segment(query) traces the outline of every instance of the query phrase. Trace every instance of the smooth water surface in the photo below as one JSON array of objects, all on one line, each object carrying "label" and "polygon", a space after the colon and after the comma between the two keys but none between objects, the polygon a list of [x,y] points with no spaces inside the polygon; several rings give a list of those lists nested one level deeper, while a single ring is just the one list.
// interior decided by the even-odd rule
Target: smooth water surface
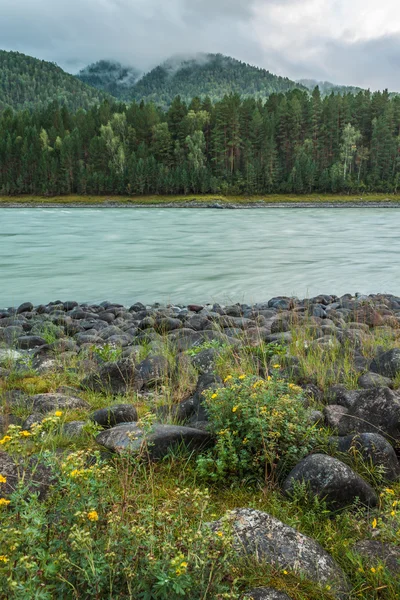
[{"label": "smooth water surface", "polygon": [[400,295],[400,210],[372,208],[281,208],[234,210],[202,209],[120,209],[116,208],[20,209],[0,209],[0,306],[17,305],[24,301],[43,303],[58,299],[96,302],[110,300],[128,305],[138,301],[146,303],[161,302],[183,303],[212,301],[227,302],[254,302],[266,300],[275,295],[295,295],[302,297],[323,293],[367,293],[388,292]]}]

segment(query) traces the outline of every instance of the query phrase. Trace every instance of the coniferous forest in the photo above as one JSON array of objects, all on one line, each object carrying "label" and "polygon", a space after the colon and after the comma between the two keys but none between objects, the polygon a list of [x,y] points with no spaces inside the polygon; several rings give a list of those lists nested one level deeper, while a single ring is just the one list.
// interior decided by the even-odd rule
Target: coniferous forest
[{"label": "coniferous forest", "polygon": [[230,95],[213,104],[211,100],[194,98],[188,105],[176,97],[166,112],[152,103],[133,103],[129,105],[112,100],[75,112],[55,102],[45,108],[15,112],[7,108],[0,113],[0,193],[5,194],[119,194],[124,195],[202,193],[223,193],[227,194],[397,192],[400,185],[400,96],[391,97],[385,92],[322,96],[317,88],[311,93],[297,89],[271,96],[265,101]]}]

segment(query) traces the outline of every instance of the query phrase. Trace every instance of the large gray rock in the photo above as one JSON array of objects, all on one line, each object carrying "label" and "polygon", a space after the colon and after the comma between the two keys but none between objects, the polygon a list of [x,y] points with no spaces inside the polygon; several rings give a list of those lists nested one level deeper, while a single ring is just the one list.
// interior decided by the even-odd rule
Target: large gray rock
[{"label": "large gray rock", "polygon": [[232,511],[221,521],[214,522],[210,525],[213,531],[223,530],[226,519],[231,525],[234,538],[234,546],[238,554],[261,562],[265,562],[278,569],[287,569],[303,575],[308,579],[324,586],[329,584],[337,598],[345,599],[350,589],[345,574],[329,554],[314,540],[302,534],[298,531],[266,513],[252,509],[243,508]]},{"label": "large gray rock", "polygon": [[194,356],[191,361],[194,367],[201,373],[211,373],[215,371],[217,358],[218,360],[219,352],[214,348],[209,348],[203,350]]},{"label": "large gray rock", "polygon": [[27,403],[32,405],[33,410],[39,413],[46,413],[58,410],[64,410],[87,409],[91,407],[87,402],[80,398],[73,397],[62,394],[54,393],[46,393],[44,394],[38,394],[27,399]]},{"label": "large gray rock", "polygon": [[145,455],[153,459],[159,459],[164,457],[170,449],[182,443],[192,450],[199,450],[208,446],[212,440],[211,436],[206,432],[192,428],[179,426],[156,424],[152,427],[151,431],[147,434],[139,427],[137,423],[126,423],[112,428],[100,433],[96,438],[97,443],[114,452],[137,452],[143,449]]},{"label": "large gray rock", "polygon": [[400,372],[400,348],[395,348],[385,352],[379,353],[372,362],[370,366],[370,371],[377,373],[383,376],[391,379],[396,377]]},{"label": "large gray rock", "polygon": [[393,481],[400,479],[400,464],[394,449],[388,441],[381,435],[374,433],[363,433],[349,436],[331,438],[331,443],[341,452],[347,453],[354,450],[360,453],[364,460],[370,462],[375,466],[383,468],[386,480]]},{"label": "large gray rock", "polygon": [[130,404],[121,404],[112,406],[96,410],[90,417],[92,421],[105,428],[109,428],[121,423],[136,422],[138,417],[136,408]]},{"label": "large gray rock", "polygon": [[265,588],[257,588],[248,592],[243,596],[242,600],[292,600],[292,598],[288,596],[285,592],[279,591],[273,588],[267,587],[269,588],[263,587]]},{"label": "large gray rock", "polygon": [[162,383],[168,375],[169,371],[169,367],[168,360],[163,355],[153,355],[148,357],[137,365],[134,376],[134,386],[137,391],[145,387],[147,388]]},{"label": "large gray rock", "polygon": [[294,492],[297,484],[305,483],[309,492],[325,500],[328,506],[334,509],[343,508],[352,504],[358,499],[363,504],[369,506],[375,506],[378,500],[373,488],[348,466],[333,457],[321,454],[313,454],[300,461],[289,474],[283,485],[283,492],[290,497]]},{"label": "large gray rock", "polygon": [[25,349],[33,349],[38,347],[45,346],[47,343],[45,339],[39,336],[35,335],[24,335],[26,336],[21,336],[16,340],[16,344],[18,348]]},{"label": "large gray rock", "polygon": [[360,376],[358,380],[358,384],[360,388],[367,389],[377,387],[386,387],[393,388],[393,383],[391,379],[378,374],[379,373],[369,372],[364,373]]},{"label": "large gray rock", "polygon": [[347,414],[343,415],[338,427],[339,435],[346,435],[352,433],[378,433],[386,437],[392,442],[400,441],[400,396],[389,388],[372,388],[359,391],[357,398],[349,410]]},{"label": "large gray rock", "polygon": [[129,358],[114,362],[110,362],[105,364],[96,372],[89,375],[82,381],[81,386],[88,389],[99,392],[117,394],[125,394],[129,389],[133,388],[135,377],[135,366],[133,360]]}]

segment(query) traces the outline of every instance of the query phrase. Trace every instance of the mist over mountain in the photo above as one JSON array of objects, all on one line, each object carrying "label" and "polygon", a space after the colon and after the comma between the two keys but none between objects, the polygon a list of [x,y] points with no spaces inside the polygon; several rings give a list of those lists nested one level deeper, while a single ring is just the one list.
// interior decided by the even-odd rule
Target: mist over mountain
[{"label": "mist over mountain", "polygon": [[296,82],[312,91],[318,86],[322,95],[328,95],[332,93],[337,94],[344,94],[348,93],[353,94],[357,94],[364,89],[356,86],[348,86],[335,84],[327,81],[320,81],[313,79],[301,79]]},{"label": "mist over mountain", "polygon": [[132,89],[137,81],[142,75],[141,71],[131,66],[124,66],[119,62],[107,60],[101,60],[90,65],[79,71],[76,77],[85,83],[105,92],[119,99],[128,100],[132,99]]},{"label": "mist over mountain", "polygon": [[265,99],[273,92],[285,92],[295,88],[305,89],[302,85],[287,78],[275,75],[266,70],[220,54],[201,53],[193,55],[177,55],[170,58],[141,77],[138,77],[138,70],[134,68],[124,68],[118,63],[103,61],[90,65],[77,75],[80,79],[119,98],[140,101],[152,101],[164,107],[168,107],[178,94],[185,102],[190,102],[193,97],[210,97],[214,102],[231,93],[237,93],[243,97],[251,97]]}]

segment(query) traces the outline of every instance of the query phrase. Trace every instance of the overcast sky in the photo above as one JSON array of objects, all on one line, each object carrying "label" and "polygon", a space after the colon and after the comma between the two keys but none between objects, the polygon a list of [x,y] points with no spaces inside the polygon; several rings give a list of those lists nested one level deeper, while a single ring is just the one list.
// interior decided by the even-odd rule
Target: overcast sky
[{"label": "overcast sky", "polygon": [[145,70],[176,53],[220,52],[268,69],[273,72],[296,79],[306,77],[378,89],[387,88],[400,92],[400,2],[396,0],[0,0],[0,47],[7,50],[17,50],[37,57],[56,62],[70,72],[75,72],[84,65],[103,58],[118,60]]}]

